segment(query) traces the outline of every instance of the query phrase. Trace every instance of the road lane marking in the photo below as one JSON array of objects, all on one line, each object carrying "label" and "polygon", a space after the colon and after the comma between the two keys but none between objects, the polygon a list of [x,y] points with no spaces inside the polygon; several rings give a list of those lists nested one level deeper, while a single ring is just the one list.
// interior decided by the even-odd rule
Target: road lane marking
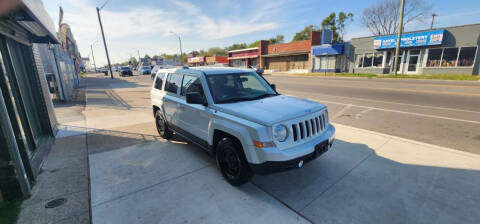
[{"label": "road lane marking", "polygon": [[[368,109],[377,110],[389,112],[406,114],[410,115],[426,117],[440,119],[455,121],[469,123],[476,124],[480,124],[480,121],[476,121],[461,119],[448,117],[432,115],[409,112],[396,110],[386,109],[375,107],[366,106],[351,104],[342,103],[330,101],[323,100],[323,99],[308,97],[308,99],[322,103],[327,103],[341,105],[347,106],[350,105],[354,107],[356,107]],[[292,95],[290,96],[294,96],[296,95]],[[345,109],[344,107],[342,110]]]},{"label": "road lane marking", "polygon": [[472,93],[453,92],[449,91],[441,91],[421,90],[410,89],[398,88],[392,88],[382,87],[378,88],[366,87],[355,86],[337,85],[327,85],[315,83],[316,84],[299,83],[295,83],[299,85],[310,86],[320,86],[333,87],[361,89],[378,90],[392,91],[401,92],[425,93],[435,94],[450,95],[473,96],[476,97],[480,97],[480,94]]},{"label": "road lane marking", "polygon": [[342,115],[343,113],[344,112],[350,108],[351,108],[352,104],[344,104],[347,105],[334,115],[332,119],[335,119]]},{"label": "road lane marking", "polygon": [[[315,93],[316,95],[320,95],[334,97],[349,99],[365,101],[370,102],[376,102],[401,105],[409,106],[413,106],[426,108],[435,109],[447,110],[463,112],[471,113],[480,114],[480,112],[478,111],[467,110],[450,108],[441,107],[429,106],[420,105],[414,104],[402,103],[396,102],[392,102],[379,100],[361,99],[363,98],[349,97],[339,96],[328,94]],[[306,93],[308,92],[290,91],[286,91],[289,92],[295,92],[302,93]]]}]

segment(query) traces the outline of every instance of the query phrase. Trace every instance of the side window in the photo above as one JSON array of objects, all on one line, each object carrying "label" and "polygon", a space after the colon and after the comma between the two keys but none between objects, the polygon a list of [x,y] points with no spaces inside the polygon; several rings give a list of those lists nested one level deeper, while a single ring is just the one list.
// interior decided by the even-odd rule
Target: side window
[{"label": "side window", "polygon": [[199,78],[194,76],[185,75],[183,79],[181,91],[181,96],[185,96],[187,92],[199,92],[203,93],[201,82]]},{"label": "side window", "polygon": [[178,74],[169,74],[166,83],[165,89],[168,93],[169,92],[176,94],[179,86],[181,85],[182,77],[182,75]]},{"label": "side window", "polygon": [[159,90],[163,89],[162,88],[163,80],[165,76],[165,73],[159,73],[157,76],[155,83],[155,86],[154,87]]}]

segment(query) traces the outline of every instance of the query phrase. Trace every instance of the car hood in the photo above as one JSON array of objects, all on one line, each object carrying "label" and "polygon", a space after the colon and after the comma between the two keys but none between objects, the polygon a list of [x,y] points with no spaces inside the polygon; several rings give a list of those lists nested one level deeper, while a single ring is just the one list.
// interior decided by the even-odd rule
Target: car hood
[{"label": "car hood", "polygon": [[305,115],[323,109],[325,105],[309,100],[290,96],[278,95],[279,96],[270,97],[257,100],[240,102],[225,104],[215,104],[215,109],[256,123],[270,126],[276,123]]}]

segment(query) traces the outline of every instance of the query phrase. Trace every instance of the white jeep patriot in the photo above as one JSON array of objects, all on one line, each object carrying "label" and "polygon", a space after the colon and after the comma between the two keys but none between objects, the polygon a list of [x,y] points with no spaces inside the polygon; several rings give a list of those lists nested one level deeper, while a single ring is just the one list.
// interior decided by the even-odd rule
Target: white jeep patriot
[{"label": "white jeep patriot", "polygon": [[262,175],[298,167],[324,153],[331,147],[334,140],[335,129],[329,122],[328,112],[325,105],[308,100],[289,96],[280,95],[275,89],[275,85],[271,85],[262,77],[249,69],[202,67],[158,70],[151,92],[151,101],[158,131],[161,137],[169,139],[174,132],[183,138],[214,154],[222,174],[230,184],[237,186],[248,182],[254,173]]}]

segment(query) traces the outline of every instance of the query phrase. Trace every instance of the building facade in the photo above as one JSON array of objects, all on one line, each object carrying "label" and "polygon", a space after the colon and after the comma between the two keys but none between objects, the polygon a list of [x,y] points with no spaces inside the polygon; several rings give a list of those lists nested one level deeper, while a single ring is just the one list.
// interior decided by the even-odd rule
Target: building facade
[{"label": "building facade", "polygon": [[[480,24],[465,25],[428,30],[409,32],[402,35],[400,45],[399,64],[398,62],[397,73],[404,74],[460,74],[479,75],[479,54],[478,47],[480,44]],[[385,74],[393,73],[393,66],[397,35],[389,35],[387,36],[377,36],[358,38],[351,39],[351,48],[348,53],[349,64],[349,72]]]},{"label": "building facade", "polygon": [[260,63],[259,65],[263,68],[267,70],[279,72],[308,72],[311,67],[311,50],[313,45],[317,45],[321,44],[321,32],[313,31],[311,33],[311,38],[308,40],[296,41],[288,43],[271,45],[266,41],[261,41],[259,46],[261,57]]},{"label": "building facade", "polygon": [[249,66],[258,66],[259,64],[260,56],[260,52],[258,47],[253,47],[255,48],[250,48],[234,50],[228,51],[228,60],[229,66],[234,67],[241,67],[245,68]]},{"label": "building facade", "polygon": [[212,66],[213,65],[227,65],[229,64],[228,57],[224,56],[207,56],[205,59],[205,64],[208,65]]},{"label": "building facade", "polygon": [[41,1],[33,0],[18,1],[18,7],[9,13],[10,17],[0,17],[0,194],[0,198],[7,200],[29,196],[32,186],[35,182],[44,157],[49,151],[57,130],[55,114],[48,89],[47,81],[43,72],[43,66],[39,56],[39,50],[32,43],[50,43],[55,44],[59,43],[53,23],[45,10]]},{"label": "building facade", "polygon": [[189,66],[194,66],[192,67],[198,66],[202,66],[206,65],[206,57],[204,56],[199,56],[195,57],[191,57],[187,58],[187,62]]}]

